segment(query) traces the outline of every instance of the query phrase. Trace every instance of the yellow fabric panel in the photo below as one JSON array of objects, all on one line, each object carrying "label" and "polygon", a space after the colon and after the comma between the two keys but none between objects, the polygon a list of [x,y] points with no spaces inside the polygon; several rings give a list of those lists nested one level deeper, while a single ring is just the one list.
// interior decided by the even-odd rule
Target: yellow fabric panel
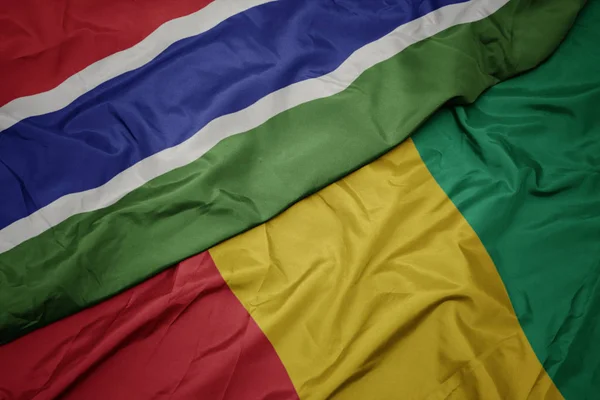
[{"label": "yellow fabric panel", "polygon": [[561,398],[560,394],[541,366],[522,331],[495,266],[475,233],[428,172],[410,139],[387,155],[297,204],[273,220],[213,248],[211,253],[224,278],[273,344],[302,399],[439,399],[452,398],[494,399]]}]

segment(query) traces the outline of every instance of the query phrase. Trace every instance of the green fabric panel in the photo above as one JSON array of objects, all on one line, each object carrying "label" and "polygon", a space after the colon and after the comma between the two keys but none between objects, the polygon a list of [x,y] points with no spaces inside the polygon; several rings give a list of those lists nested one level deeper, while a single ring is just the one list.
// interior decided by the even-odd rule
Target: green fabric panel
[{"label": "green fabric panel", "polygon": [[25,333],[94,304],[140,282],[179,261],[271,218],[298,200],[358,168],[401,142],[440,106],[450,99],[472,102],[487,87],[523,69],[532,67],[551,52],[569,27],[580,7],[580,2],[514,0],[489,18],[475,23],[452,28],[407,49],[399,55],[368,70],[341,94],[302,105],[276,116],[256,129],[225,140],[196,162],[155,179],[108,208],[76,216],[0,256],[0,343],[9,341]]},{"label": "green fabric panel", "polygon": [[593,0],[584,10],[567,39],[549,61],[530,73],[494,86],[473,105],[438,112],[413,138],[421,155],[435,178],[473,227],[490,253],[506,286],[520,322],[538,357],[567,400],[600,397],[600,56],[600,1]]}]

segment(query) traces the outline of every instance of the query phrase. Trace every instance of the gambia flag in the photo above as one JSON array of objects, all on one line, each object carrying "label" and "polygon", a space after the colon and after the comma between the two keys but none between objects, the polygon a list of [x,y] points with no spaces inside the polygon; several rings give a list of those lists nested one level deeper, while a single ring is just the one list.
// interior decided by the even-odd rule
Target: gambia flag
[{"label": "gambia flag", "polygon": [[0,0],[0,400],[51,399],[97,400],[460,399],[600,399],[600,0],[469,0]]}]

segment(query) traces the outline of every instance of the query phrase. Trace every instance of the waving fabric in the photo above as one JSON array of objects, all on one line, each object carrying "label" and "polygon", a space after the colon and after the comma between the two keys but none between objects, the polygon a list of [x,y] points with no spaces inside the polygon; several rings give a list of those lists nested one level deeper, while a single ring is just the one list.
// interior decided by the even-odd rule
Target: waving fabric
[{"label": "waving fabric", "polygon": [[[4,278],[0,292],[0,341],[7,341],[118,293],[179,261],[270,218],[297,200],[364,164],[399,143],[444,102],[458,97],[470,102],[496,81],[534,66],[557,45],[581,6],[574,2],[545,2],[538,7],[524,7],[521,1],[488,0],[444,4],[436,2],[417,2],[334,3],[285,1],[268,3],[231,18],[205,33],[175,44],[147,65],[102,84],[59,111],[23,120],[1,132],[2,184],[5,195],[1,198],[4,227],[0,233],[0,264]],[[365,46],[366,28],[354,34],[363,42],[352,42],[352,36],[330,31],[359,51],[346,51],[347,60],[332,58],[339,53],[328,51],[324,57],[297,55],[294,66],[308,56],[315,79],[294,67],[295,74],[286,74],[271,94],[257,102],[219,94],[227,86],[246,95],[255,79],[258,90],[267,95],[261,76],[275,73],[268,56],[246,61],[260,66],[244,69],[238,52],[231,54],[236,70],[250,75],[239,82],[220,65],[208,69],[222,73],[222,83],[188,67],[196,78],[184,78],[178,71],[170,78],[186,86],[167,85],[175,94],[163,90],[128,98],[144,88],[154,71],[162,74],[172,66],[187,65],[178,54],[228,61],[201,49],[200,42],[226,49],[219,30],[254,41],[256,37],[235,26],[269,17],[273,11],[295,15],[314,14],[305,21],[310,25],[322,12],[329,27],[331,12],[345,24],[361,18],[381,37]],[[197,108],[208,94],[218,94],[208,108],[185,110],[185,103],[168,104],[178,92]],[[263,34],[290,50],[287,38],[305,39],[306,29],[295,35]],[[202,120],[202,114],[222,105],[224,115],[202,128]],[[397,9],[396,28],[377,17]],[[309,40],[310,46],[334,42],[318,29],[321,40]],[[188,81],[207,88],[207,92],[197,91]],[[248,57],[262,47],[250,46]],[[274,24],[257,25],[266,31]],[[118,145],[113,136],[128,144]]]},{"label": "waving fabric", "polygon": [[[62,8],[43,13],[28,1],[2,8],[0,66],[4,72],[0,101],[0,350],[0,399],[256,399],[395,398],[580,399],[599,393],[596,343],[600,229],[599,132],[600,77],[597,73],[600,2],[554,0],[302,1],[175,1],[171,7],[150,0],[119,5],[88,0],[76,5],[60,0]],[[17,81],[38,68],[41,72],[25,84]],[[120,18],[107,18],[113,6]],[[138,26],[127,23],[140,14]]]}]

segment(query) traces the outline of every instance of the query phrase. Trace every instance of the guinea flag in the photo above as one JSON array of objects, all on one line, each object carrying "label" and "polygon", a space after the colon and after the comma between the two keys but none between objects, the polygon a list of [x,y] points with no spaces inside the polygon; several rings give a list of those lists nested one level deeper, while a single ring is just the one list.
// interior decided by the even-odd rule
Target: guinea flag
[{"label": "guinea flag", "polygon": [[593,399],[599,392],[600,277],[600,25],[600,2],[577,0],[351,0],[77,1],[0,0],[0,355],[0,399]]}]

